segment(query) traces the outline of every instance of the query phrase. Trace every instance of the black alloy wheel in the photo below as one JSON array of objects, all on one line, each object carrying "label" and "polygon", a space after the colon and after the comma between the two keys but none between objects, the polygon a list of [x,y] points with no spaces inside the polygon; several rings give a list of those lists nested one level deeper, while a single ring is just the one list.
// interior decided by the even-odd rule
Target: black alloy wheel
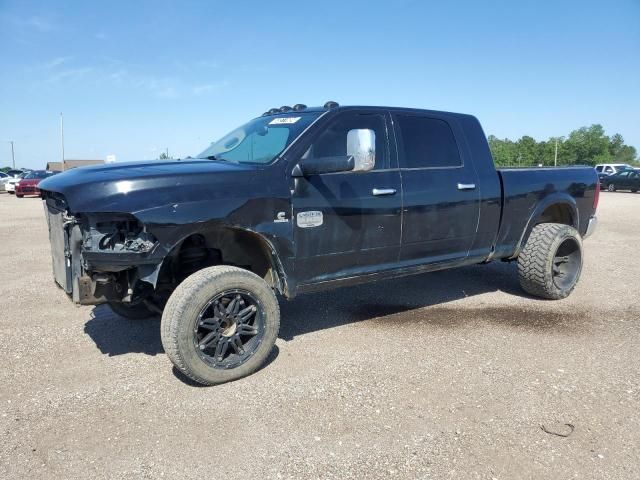
[{"label": "black alloy wheel", "polygon": [[210,365],[219,369],[228,369],[237,367],[249,359],[256,351],[260,345],[264,332],[264,316],[259,300],[248,291],[239,289],[231,289],[218,294],[207,303],[200,313],[194,329],[194,342],[201,358]]},{"label": "black alloy wheel", "polygon": [[569,237],[562,242],[555,253],[553,260],[553,281],[558,289],[563,290],[573,287],[581,270],[582,262],[582,254],[580,246],[574,238]]}]

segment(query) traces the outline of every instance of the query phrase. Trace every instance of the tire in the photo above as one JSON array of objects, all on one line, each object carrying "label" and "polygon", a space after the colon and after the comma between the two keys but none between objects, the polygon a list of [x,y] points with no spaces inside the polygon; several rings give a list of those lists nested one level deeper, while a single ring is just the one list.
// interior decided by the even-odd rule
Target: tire
[{"label": "tire", "polygon": [[615,192],[616,190],[616,189],[615,185],[611,184],[609,184],[607,188],[608,191],[611,192]]},{"label": "tire", "polygon": [[17,198],[22,198],[25,196],[20,194],[15,194]]},{"label": "tire", "polygon": [[518,259],[518,270],[521,287],[528,293],[541,298],[557,300],[567,297],[574,289],[579,279],[582,267],[582,240],[578,232],[571,226],[553,223],[542,223],[534,227],[525,246],[520,253]]},{"label": "tire", "polygon": [[110,307],[113,312],[125,318],[138,320],[139,319],[144,319],[152,317],[158,314],[150,310],[145,304],[140,303],[133,305],[123,303],[119,302],[108,302],[108,306]]},{"label": "tire", "polygon": [[[205,385],[215,385],[238,379],[253,373],[266,361],[277,339],[280,323],[280,314],[278,301],[271,287],[263,280],[252,272],[231,266],[215,266],[203,269],[191,275],[178,286],[169,299],[165,307],[161,324],[161,340],[168,357],[179,370],[195,382]],[[248,320],[240,318],[244,313],[252,318]]]}]

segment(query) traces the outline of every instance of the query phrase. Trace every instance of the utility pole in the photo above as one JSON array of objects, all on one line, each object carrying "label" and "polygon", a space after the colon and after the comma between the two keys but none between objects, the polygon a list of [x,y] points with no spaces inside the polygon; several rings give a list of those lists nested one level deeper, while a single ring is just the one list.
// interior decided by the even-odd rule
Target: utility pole
[{"label": "utility pole", "polygon": [[15,164],[14,147],[14,141],[9,141],[9,143],[11,144],[12,158],[12,162],[13,168],[15,171]]},{"label": "utility pole", "polygon": [[558,149],[558,140],[556,137],[555,146],[555,150],[554,163],[554,167],[557,167],[557,163]]},{"label": "utility pole", "polygon": [[63,114],[61,111],[60,116],[60,125],[61,131],[60,129],[61,135],[61,147],[62,167],[63,172],[65,169],[65,163],[64,142],[64,129]]}]

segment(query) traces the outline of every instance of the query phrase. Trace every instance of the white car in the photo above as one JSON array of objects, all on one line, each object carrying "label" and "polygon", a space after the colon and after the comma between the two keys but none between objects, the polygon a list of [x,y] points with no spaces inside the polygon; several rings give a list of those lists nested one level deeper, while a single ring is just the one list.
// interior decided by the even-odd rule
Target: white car
[{"label": "white car", "polygon": [[598,174],[611,175],[619,172],[623,170],[633,168],[627,164],[599,164],[595,167]]},{"label": "white car", "polygon": [[4,187],[5,191],[11,194],[15,193],[16,184],[20,182],[29,172],[25,171],[26,172],[22,172],[16,176],[7,178],[8,179],[3,179]]}]

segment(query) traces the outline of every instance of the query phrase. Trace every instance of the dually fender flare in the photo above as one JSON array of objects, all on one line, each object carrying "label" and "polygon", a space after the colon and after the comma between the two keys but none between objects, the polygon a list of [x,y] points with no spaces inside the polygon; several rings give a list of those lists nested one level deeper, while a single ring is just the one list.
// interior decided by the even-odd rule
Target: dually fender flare
[{"label": "dually fender flare", "polygon": [[578,230],[580,224],[579,213],[575,199],[568,194],[563,192],[556,192],[542,199],[537,205],[530,215],[526,225],[520,238],[515,251],[511,259],[517,258],[528,239],[534,227],[538,222],[545,210],[554,205],[562,205],[569,209],[571,217],[571,225]]}]

